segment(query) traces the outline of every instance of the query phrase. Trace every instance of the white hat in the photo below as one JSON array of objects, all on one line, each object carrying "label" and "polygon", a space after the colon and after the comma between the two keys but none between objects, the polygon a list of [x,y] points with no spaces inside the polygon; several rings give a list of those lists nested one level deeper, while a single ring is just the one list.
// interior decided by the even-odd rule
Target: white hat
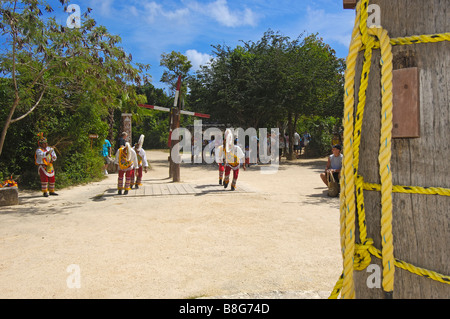
[{"label": "white hat", "polygon": [[145,135],[141,134],[138,141],[137,146],[138,149],[142,148],[144,140],[144,136]]},{"label": "white hat", "polygon": [[129,161],[131,160],[131,147],[129,143],[127,142],[126,141],[125,148],[127,149],[127,153],[126,160]]},{"label": "white hat", "polygon": [[224,134],[225,144],[225,148],[226,152],[230,152],[232,149],[234,145],[233,133],[232,133],[231,129],[226,129],[225,133]]}]

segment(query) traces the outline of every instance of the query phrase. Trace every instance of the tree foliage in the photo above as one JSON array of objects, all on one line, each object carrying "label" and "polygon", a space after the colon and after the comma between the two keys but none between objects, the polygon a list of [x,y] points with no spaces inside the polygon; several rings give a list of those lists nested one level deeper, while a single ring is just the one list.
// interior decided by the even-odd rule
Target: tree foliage
[{"label": "tree foliage", "polygon": [[[138,102],[143,101],[131,84],[140,85],[150,80],[147,73],[150,66],[132,62],[132,57],[120,47],[121,38],[109,33],[105,27],[96,25],[96,21],[89,17],[89,8],[83,15],[81,28],[70,29],[57,23],[55,18],[48,15],[55,10],[46,1],[32,0],[19,1],[8,0],[1,3],[0,11],[1,17],[0,26],[6,45],[0,53],[0,93],[5,97],[0,100],[0,120],[2,124],[2,134],[0,140],[0,171],[8,173],[15,172],[25,176],[27,171],[35,170],[33,156],[36,145],[36,134],[42,131],[48,138],[50,146],[55,146],[59,158],[55,165],[60,172],[60,182],[66,174],[68,182],[78,182],[91,176],[95,170],[101,166],[98,151],[108,133],[107,119],[111,109],[121,109],[125,111],[136,111]],[[89,134],[98,134],[100,138],[95,141],[91,152]],[[62,5],[67,5],[69,1],[61,1]]]},{"label": "tree foliage", "polygon": [[[225,124],[242,127],[279,127],[288,131],[291,141],[301,115],[333,116],[340,117],[343,109],[343,80],[344,60],[336,58],[334,50],[315,34],[305,36],[301,35],[294,40],[275,32],[268,30],[258,42],[251,41],[245,42],[235,48],[219,45],[214,46],[214,58],[209,65],[202,67],[190,81],[190,103],[210,114],[212,118]],[[289,143],[291,147],[291,154],[293,143]]]},{"label": "tree foliage", "polygon": [[163,66],[168,69],[164,71],[161,78],[161,82],[166,83],[169,87],[172,93],[174,93],[176,89],[177,81],[180,75],[183,81],[182,84],[183,85],[181,90],[183,95],[185,95],[187,91],[187,87],[184,80],[187,79],[190,70],[192,65],[186,56],[178,52],[172,51],[170,54],[164,53],[161,55],[160,66]]},{"label": "tree foliage", "polygon": [[[143,120],[134,127],[133,128],[133,134],[137,140],[142,133],[145,136],[143,148],[146,149],[155,149],[166,148],[167,146],[169,131],[169,112],[164,112],[145,109],[142,109],[143,115]],[[166,95],[163,89],[156,88],[151,84],[149,83],[136,89],[137,93],[145,96],[148,104],[152,105],[156,105],[169,108],[173,105],[173,99]]]}]

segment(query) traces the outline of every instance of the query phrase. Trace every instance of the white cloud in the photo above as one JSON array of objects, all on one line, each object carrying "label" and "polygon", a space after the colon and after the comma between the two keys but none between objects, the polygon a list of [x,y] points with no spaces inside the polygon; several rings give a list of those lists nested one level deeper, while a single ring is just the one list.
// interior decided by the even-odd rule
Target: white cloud
[{"label": "white cloud", "polygon": [[189,2],[187,6],[194,11],[211,18],[215,20],[220,24],[229,27],[235,27],[248,25],[249,26],[256,26],[258,21],[259,16],[250,9],[248,8],[244,8],[240,10],[231,10],[226,0],[218,0],[205,4],[201,4],[196,1]]},{"label": "white cloud", "polygon": [[185,54],[190,62],[191,62],[194,71],[199,70],[201,65],[205,65],[209,63],[212,56],[208,54],[199,52],[198,51],[194,49],[189,49],[191,50],[187,50]]},{"label": "white cloud", "polygon": [[104,16],[110,16],[113,10],[113,4],[114,0],[92,0],[90,5],[98,10],[101,15]]},{"label": "white cloud", "polygon": [[132,16],[136,17],[140,16],[139,15],[138,9],[135,6],[131,6],[126,9]]},{"label": "white cloud", "polygon": [[216,0],[216,1],[207,5],[208,13],[216,20],[220,23],[224,25],[229,27],[233,27],[241,25],[249,25],[253,26],[256,24],[255,17],[252,11],[247,8],[242,11],[231,11],[227,4],[227,0]]},{"label": "white cloud", "polygon": [[306,15],[306,22],[303,26],[307,32],[318,32],[319,36],[323,37],[326,42],[333,41],[345,46],[349,45],[351,39],[351,35],[354,24],[354,14],[353,10],[349,10],[337,13],[328,13],[321,9],[312,9],[308,5]]},{"label": "white cloud", "polygon": [[143,4],[144,14],[147,21],[153,23],[157,17],[161,17],[166,18],[169,20],[181,20],[188,16],[190,10],[187,8],[178,9],[173,11],[165,10],[162,5],[161,5],[153,1],[151,2],[147,2]]}]

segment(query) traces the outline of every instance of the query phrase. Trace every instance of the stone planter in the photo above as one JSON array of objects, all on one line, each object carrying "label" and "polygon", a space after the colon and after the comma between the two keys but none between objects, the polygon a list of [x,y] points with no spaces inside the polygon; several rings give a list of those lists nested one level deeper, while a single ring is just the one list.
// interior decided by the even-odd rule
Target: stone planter
[{"label": "stone planter", "polygon": [[107,169],[108,173],[117,173],[118,171],[117,165],[115,164],[113,163],[115,162],[111,162],[110,165],[109,163]]},{"label": "stone planter", "polygon": [[17,205],[19,204],[18,193],[18,188],[16,187],[3,187],[5,188],[0,188],[0,206],[6,206]]}]

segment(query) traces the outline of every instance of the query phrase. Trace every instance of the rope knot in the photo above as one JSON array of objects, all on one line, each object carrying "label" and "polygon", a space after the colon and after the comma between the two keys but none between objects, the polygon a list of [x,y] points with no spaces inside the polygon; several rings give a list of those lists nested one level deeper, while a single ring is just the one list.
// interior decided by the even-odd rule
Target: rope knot
[{"label": "rope knot", "polygon": [[354,266],[355,270],[362,270],[369,266],[371,262],[371,258],[370,254],[369,249],[373,244],[373,240],[371,238],[367,238],[362,244],[355,244],[354,262]]}]

